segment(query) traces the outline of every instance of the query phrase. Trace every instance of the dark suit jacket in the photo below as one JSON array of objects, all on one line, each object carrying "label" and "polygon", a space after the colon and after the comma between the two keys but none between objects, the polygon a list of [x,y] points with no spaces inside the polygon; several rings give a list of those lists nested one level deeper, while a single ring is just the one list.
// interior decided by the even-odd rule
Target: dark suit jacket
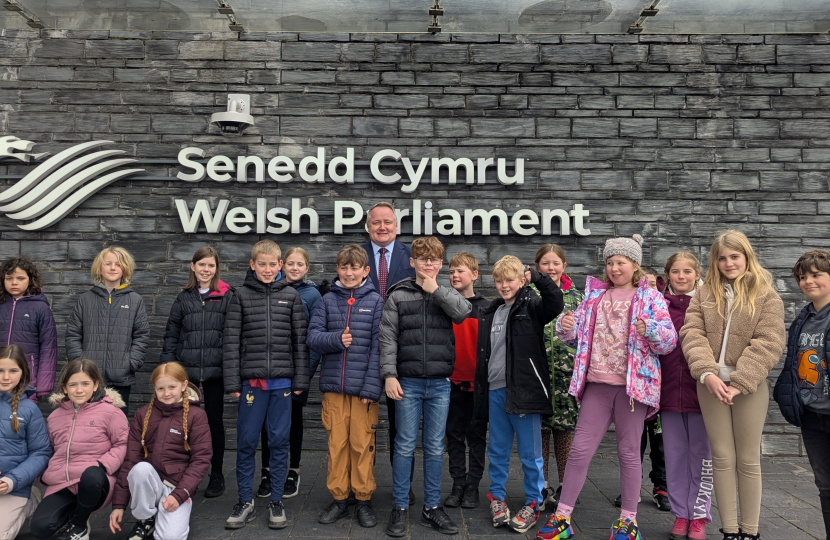
[{"label": "dark suit jacket", "polygon": [[[401,242],[396,240],[394,244],[394,248],[391,257],[391,261],[388,269],[387,290],[394,284],[406,278],[416,278],[414,268],[410,267],[409,260],[411,254],[409,246]],[[369,257],[369,265],[371,269],[370,277],[377,291],[380,291],[378,281],[378,277],[373,248],[371,242],[362,245]]]}]

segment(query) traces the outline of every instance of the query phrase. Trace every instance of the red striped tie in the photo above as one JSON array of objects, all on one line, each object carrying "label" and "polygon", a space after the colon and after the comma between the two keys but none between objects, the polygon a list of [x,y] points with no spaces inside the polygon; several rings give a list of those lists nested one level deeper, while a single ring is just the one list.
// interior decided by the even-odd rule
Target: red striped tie
[{"label": "red striped tie", "polygon": [[379,251],[380,257],[379,256],[378,275],[378,279],[381,297],[385,300],[387,295],[386,289],[388,277],[388,270],[387,261],[385,255],[387,251],[385,247],[381,247]]}]

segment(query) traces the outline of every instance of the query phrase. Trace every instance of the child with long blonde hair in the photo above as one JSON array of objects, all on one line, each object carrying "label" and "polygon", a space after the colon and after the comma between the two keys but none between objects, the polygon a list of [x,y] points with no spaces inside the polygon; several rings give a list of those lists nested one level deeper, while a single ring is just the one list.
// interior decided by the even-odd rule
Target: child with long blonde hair
[{"label": "child with long blonde hair", "polygon": [[150,377],[154,393],[149,404],[138,410],[131,423],[126,457],[119,474],[112,500],[113,509],[109,522],[113,534],[119,531],[125,507],[129,504],[132,516],[138,519],[129,538],[135,540],[184,540],[188,537],[192,498],[209,469],[212,455],[212,444],[206,413],[199,407],[201,396],[197,388],[188,382],[186,370],[177,361],[158,365]]},{"label": "child with long blonde hair", "polygon": [[[689,365],[691,376],[698,381],[697,393],[712,452],[715,492],[725,540],[759,539],[758,527],[762,488],[760,457],[761,437],[769,402],[769,390],[766,378],[783,353],[785,342],[784,311],[783,302],[774,289],[771,274],[761,266],[748,238],[740,231],[730,230],[718,236],[711,246],[708,271],[703,285],[690,303],[680,335],[683,353]],[[741,506],[741,524],[738,523],[738,498]]]}]

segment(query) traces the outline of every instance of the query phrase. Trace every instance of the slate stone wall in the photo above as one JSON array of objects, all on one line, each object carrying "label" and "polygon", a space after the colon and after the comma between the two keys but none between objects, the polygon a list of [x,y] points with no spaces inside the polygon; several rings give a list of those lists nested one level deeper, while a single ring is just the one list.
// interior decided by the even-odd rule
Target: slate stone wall
[{"label": "slate stone wall", "polygon": [[[254,207],[257,196],[284,207],[295,196],[330,220],[334,199],[353,199],[366,206],[383,199],[408,208],[414,198],[433,201],[436,208],[567,209],[580,202],[590,211],[590,236],[445,236],[450,254],[468,249],[482,260],[484,274],[500,256],[510,252],[529,262],[538,244],[552,240],[566,247],[571,271],[580,285],[586,274],[599,272],[601,247],[608,235],[644,235],[645,264],[659,267],[675,249],[691,249],[705,261],[713,235],[729,226],[748,233],[786,302],[788,322],[804,301],[788,271],[801,252],[828,245],[830,205],[830,35],[496,35],[346,34],[18,31],[0,31],[0,133],[39,142],[34,151],[57,151],[82,141],[106,139],[139,160],[148,173],[107,187],[46,232],[23,232],[7,217],[0,217],[0,254],[30,256],[42,267],[61,335],[77,294],[90,286],[89,265],[103,246],[117,243],[131,250],[140,266],[133,282],[150,309],[153,344],[134,394],[133,408],[147,398],[149,373],[157,360],[167,314],[186,277],[186,263],[198,245],[215,242],[223,257],[223,277],[239,285],[255,234],[184,235],[172,199],[230,198],[233,206]],[[325,146],[329,158],[354,147],[358,179],[354,185],[289,183],[184,183],[166,180],[181,170],[174,161],[179,149],[197,145],[209,154],[304,157]],[[528,159],[523,186],[422,184],[413,196],[370,180],[366,162],[381,148],[393,148],[410,157],[522,157]],[[334,255],[343,244],[364,241],[365,234],[331,235],[329,230],[313,237],[305,234],[276,238],[284,248],[301,245],[311,252],[313,280],[332,275]],[[223,110],[228,92],[251,93],[256,125],[239,138],[222,137],[209,123],[209,114]],[[804,454],[797,432],[785,423],[773,403],[764,440],[765,454]],[[321,447],[324,436],[319,420],[319,394],[307,409],[309,447]],[[0,180],[10,186],[30,168],[0,161]],[[233,426],[234,406],[227,404],[228,426]],[[492,281],[484,275],[480,286],[487,291]],[[379,447],[385,447],[385,433],[379,433]]]}]

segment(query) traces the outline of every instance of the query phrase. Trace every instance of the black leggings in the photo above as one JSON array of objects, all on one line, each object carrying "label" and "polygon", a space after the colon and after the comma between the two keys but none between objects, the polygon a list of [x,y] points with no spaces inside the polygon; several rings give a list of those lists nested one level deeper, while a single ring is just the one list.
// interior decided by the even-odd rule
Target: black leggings
[{"label": "black leggings", "polygon": [[74,494],[67,488],[45,497],[38,506],[31,521],[31,534],[39,540],[46,540],[52,537],[71,519],[74,524],[84,528],[92,512],[102,507],[107,498],[110,488],[109,481],[104,470],[98,466],[90,466],[82,474],[78,486],[78,495]]},{"label": "black leggings", "polygon": [[[294,469],[299,469],[300,465],[303,439],[303,412],[304,406],[299,400],[293,400],[292,407],[290,433],[290,457],[289,468]],[[270,449],[268,444],[267,421],[263,426],[261,434],[261,453],[262,469],[269,468],[270,458]]]},{"label": "black leggings", "polygon": [[207,416],[209,429],[211,435],[213,455],[211,461],[211,471],[221,473],[223,468],[223,460],[225,449],[225,430],[223,418],[224,410],[224,387],[222,378],[219,378],[202,381],[203,401],[203,407]]}]

